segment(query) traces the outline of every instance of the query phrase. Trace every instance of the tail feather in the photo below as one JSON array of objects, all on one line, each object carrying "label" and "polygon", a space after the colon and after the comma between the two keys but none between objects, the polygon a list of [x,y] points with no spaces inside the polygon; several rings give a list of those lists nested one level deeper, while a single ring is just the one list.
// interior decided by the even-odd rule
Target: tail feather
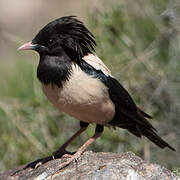
[{"label": "tail feather", "polygon": [[[139,126],[139,130],[141,131],[142,135],[146,137],[151,141],[161,148],[163,148],[167,147],[174,151],[176,150],[167,143],[159,136],[158,136],[156,132],[158,131],[153,127],[154,128],[149,128],[141,126]],[[139,111],[141,116],[143,119],[148,118],[153,118],[138,108]]]},{"label": "tail feather", "polygon": [[119,114],[120,117],[124,117],[126,119],[125,123],[128,122],[132,122],[130,123],[136,126],[136,124],[138,124],[142,126],[144,126],[148,128],[152,129],[156,131],[156,130],[152,125],[145,117],[152,117],[148,115],[144,112],[139,109],[138,108],[136,112],[132,114],[124,112],[120,110],[118,111],[122,114]]},{"label": "tail feather", "polygon": [[155,132],[151,129],[146,129],[141,127],[140,130],[143,136],[147,137],[147,138],[161,148],[163,148],[167,147],[172,150],[174,151],[176,150],[167,143],[159,136],[158,136],[156,132]]},{"label": "tail feather", "polygon": [[155,144],[161,148],[163,148],[167,147],[172,150],[174,151],[176,150],[167,143],[159,136],[157,134],[153,129],[150,129],[146,127],[144,127],[140,125],[135,125],[137,126],[131,126],[127,128],[130,132],[138,137],[144,136],[154,143]]},{"label": "tail feather", "polygon": [[[172,150],[175,151],[177,151],[167,143],[156,133],[158,131],[152,126],[153,127],[149,127],[149,122],[144,118],[148,116],[147,115],[147,114],[142,111],[140,111],[141,115],[141,118],[147,121],[148,122],[147,126],[141,125],[143,124],[136,123],[136,132],[134,133],[136,136],[137,132],[137,131],[143,136],[147,137],[148,139],[161,148],[163,148],[167,147]],[[144,114],[144,117],[143,116]]]},{"label": "tail feather", "polygon": [[148,121],[146,118],[150,118],[152,117],[146,114],[146,113],[139,109],[138,108],[137,114],[133,116],[126,115],[123,113],[120,114],[119,118],[120,118],[118,122],[113,122],[112,120],[111,125],[119,126],[117,127],[123,128],[128,130],[133,134],[138,137],[144,136],[154,143],[155,144],[161,148],[163,148],[167,147],[172,150],[174,151],[176,150],[167,143],[156,133],[157,131]]},{"label": "tail feather", "polygon": [[137,106],[137,108],[141,114],[145,117],[149,119],[152,119],[152,116],[149,115],[143,111],[139,108]]},{"label": "tail feather", "polygon": [[146,124],[145,126],[138,123],[136,123],[136,129],[138,129],[139,133],[142,133],[140,134],[146,137],[151,141],[161,148],[163,148],[167,147],[172,150],[174,151],[176,150],[167,143],[156,133],[157,131],[152,125],[150,128],[149,124],[150,124],[147,120],[146,118],[151,118],[151,116],[150,116],[138,108],[138,111],[139,117],[143,120],[141,121],[148,122],[146,127]]}]

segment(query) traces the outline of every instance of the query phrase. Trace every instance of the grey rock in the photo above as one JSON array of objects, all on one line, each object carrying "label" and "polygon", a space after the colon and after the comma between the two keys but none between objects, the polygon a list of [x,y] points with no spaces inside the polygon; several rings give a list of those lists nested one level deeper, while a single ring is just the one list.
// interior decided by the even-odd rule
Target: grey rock
[{"label": "grey rock", "polygon": [[[28,179],[41,180],[49,179],[58,180],[114,180],[180,180],[180,179],[167,169],[156,164],[147,163],[137,156],[131,152],[121,153],[114,153],[106,152],[108,153],[103,152],[95,153],[91,151],[86,151],[80,158],[77,162],[73,162],[68,166],[58,171],[58,165],[68,159],[64,158],[53,160],[41,165],[38,169],[29,168],[23,169],[23,166],[9,170],[0,174],[0,179],[5,180],[24,180]],[[14,173],[18,170],[21,170],[16,173]]]}]

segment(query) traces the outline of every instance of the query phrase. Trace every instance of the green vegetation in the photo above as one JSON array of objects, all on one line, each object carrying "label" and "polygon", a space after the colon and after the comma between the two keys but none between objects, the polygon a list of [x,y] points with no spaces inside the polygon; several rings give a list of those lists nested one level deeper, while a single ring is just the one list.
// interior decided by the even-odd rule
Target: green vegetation
[{"label": "green vegetation", "polygon": [[180,177],[180,168],[175,168],[177,169],[173,169],[173,171],[172,171],[175,175]]},{"label": "green vegetation", "polygon": [[[138,105],[145,111],[153,116],[152,124],[157,128],[160,135],[174,147],[177,149],[177,153],[172,152],[168,149],[162,150],[155,146],[147,140],[138,139],[124,130],[120,129],[115,130],[106,128],[103,136],[89,148],[95,151],[108,151],[115,152],[132,151],[149,161],[161,164],[167,167],[177,169],[180,161],[179,151],[180,147],[179,135],[180,124],[179,120],[180,114],[180,85],[180,64],[178,58],[180,56],[179,43],[180,36],[179,36],[177,23],[178,15],[175,8],[173,14],[168,12],[164,13],[168,3],[166,0],[142,2],[126,1],[121,0],[120,3],[104,12],[99,12],[89,15],[89,29],[93,32],[97,39],[98,48],[96,48],[97,54],[108,66],[112,70],[112,74],[126,87]],[[23,164],[41,157],[48,155],[55,150],[69,137],[78,129],[79,125],[78,121],[66,115],[55,110],[42,93],[41,86],[36,77],[36,70],[37,64],[32,64],[31,60],[38,57],[31,58],[29,54],[23,57],[22,53],[18,55],[16,62],[12,67],[7,64],[1,65],[0,76],[0,154],[1,158],[0,167],[0,171],[14,166],[18,164]],[[90,126],[87,131],[71,144],[68,149],[74,152],[89,136],[93,135],[94,127]]]}]

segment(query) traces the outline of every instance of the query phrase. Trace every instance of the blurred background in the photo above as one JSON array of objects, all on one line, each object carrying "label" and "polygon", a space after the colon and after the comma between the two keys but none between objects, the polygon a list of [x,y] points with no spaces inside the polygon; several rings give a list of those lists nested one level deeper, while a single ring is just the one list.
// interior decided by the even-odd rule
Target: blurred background
[{"label": "blurred background", "polygon": [[[168,149],[160,149],[144,138],[139,139],[122,129],[115,130],[106,128],[104,134],[92,145],[88,148],[94,151],[102,151],[119,152],[132,151],[139,156],[147,161],[160,164],[176,172],[180,171],[180,63],[179,59],[180,55],[180,2],[177,0],[152,0],[148,1],[140,0],[115,0],[111,1],[105,0],[69,0],[65,1],[61,0],[55,0],[51,1],[43,0],[33,0],[29,1],[23,0],[0,0],[1,4],[0,9],[1,14],[0,17],[0,171],[41,158],[50,154],[59,148],[61,144],[79,128],[79,122],[73,118],[57,111],[52,106],[47,100],[42,92],[40,84],[36,77],[36,70],[39,56],[33,52],[17,52],[17,48],[24,43],[31,40],[38,31],[46,24],[50,21],[59,17],[67,15],[76,15],[80,20],[84,21],[86,25],[95,36],[97,41],[96,53],[109,67],[114,75],[130,93],[138,105],[145,111],[153,116],[151,122],[157,129],[160,135],[178,151],[174,153]],[[92,124],[86,132],[74,141],[67,149],[71,151],[76,151],[79,146],[94,133],[94,127]]]}]

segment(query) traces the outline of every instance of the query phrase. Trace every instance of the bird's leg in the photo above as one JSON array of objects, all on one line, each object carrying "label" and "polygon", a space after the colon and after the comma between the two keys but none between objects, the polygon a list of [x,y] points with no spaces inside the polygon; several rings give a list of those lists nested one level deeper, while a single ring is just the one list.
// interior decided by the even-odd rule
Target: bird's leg
[{"label": "bird's leg", "polygon": [[99,137],[100,137],[104,129],[105,128],[101,125],[97,125],[96,128],[94,136],[93,136],[89,139],[79,148],[75,154],[71,155],[71,158],[69,159],[65,162],[61,164],[60,165],[59,170],[57,172],[68,165],[73,161],[78,159],[82,153],[86,150],[87,147],[91,144]]},{"label": "bird's leg", "polygon": [[37,164],[36,162],[33,162],[34,165],[35,163],[34,168],[37,168],[43,164],[49,161],[50,160],[57,158],[59,158],[63,156],[69,157],[70,156],[71,158],[71,154],[73,154],[67,151],[66,152],[66,148],[71,142],[72,141],[83,132],[88,128],[86,127],[90,124],[89,123],[81,122],[80,120],[80,129],[70,138],[59,148],[56,152],[52,153],[52,155],[42,159],[38,160]]},{"label": "bird's leg", "polygon": [[52,154],[53,159],[55,159],[55,157],[60,157],[64,155],[67,156],[70,154],[68,153],[70,152],[66,151],[66,147],[77,137],[83,132],[86,130],[89,124],[90,123],[81,122],[80,120],[80,129],[70,138],[55,152]]}]

